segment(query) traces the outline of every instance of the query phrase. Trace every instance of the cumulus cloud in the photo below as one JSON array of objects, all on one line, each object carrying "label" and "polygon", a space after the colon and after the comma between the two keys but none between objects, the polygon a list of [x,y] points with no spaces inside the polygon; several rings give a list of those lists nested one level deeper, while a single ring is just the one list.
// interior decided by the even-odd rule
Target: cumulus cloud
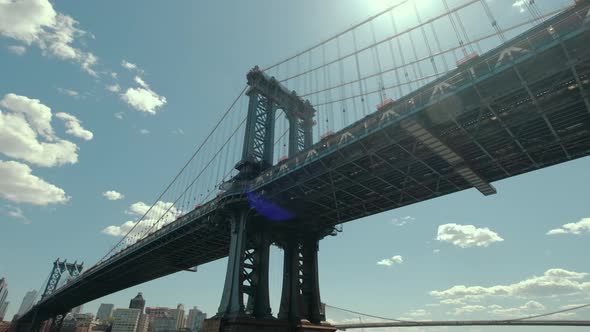
[{"label": "cumulus cloud", "polygon": [[377,262],[377,265],[390,266],[392,266],[396,264],[401,264],[403,263],[403,259],[402,256],[398,255],[396,255],[389,258],[383,259]]},{"label": "cumulus cloud", "polygon": [[0,108],[0,148],[0,152],[7,156],[29,162],[39,166],[49,167],[59,165],[76,163],[78,159],[77,151],[78,147],[72,142],[56,137],[51,124],[52,115],[50,108],[45,105],[41,104],[39,100],[13,94],[7,94],[0,102],[0,106],[6,108],[12,112],[3,112]]},{"label": "cumulus cloud", "polygon": [[102,193],[103,196],[108,200],[114,201],[115,200],[120,200],[124,198],[124,195],[114,190],[110,190]]},{"label": "cumulus cloud", "polygon": [[450,224],[439,225],[436,240],[443,242],[448,242],[454,245],[462,248],[477,247],[486,247],[495,242],[500,242],[504,240],[496,233],[487,228],[477,228],[473,225],[461,225],[450,223]]},{"label": "cumulus cloud", "polygon": [[465,306],[457,308],[454,309],[456,310],[452,313],[455,315],[460,315],[472,313],[476,312],[480,312],[486,310],[486,307],[481,305],[465,305]]},{"label": "cumulus cloud", "polygon": [[137,240],[173,221],[181,212],[173,206],[173,203],[169,202],[158,201],[150,210],[150,206],[141,201],[132,204],[126,212],[128,214],[139,218],[142,221],[136,221],[130,220],[125,222],[119,226],[112,225],[107,227],[102,230],[102,233],[113,236],[124,236],[133,229],[133,231],[129,234],[132,239]]},{"label": "cumulus cloud", "polygon": [[114,84],[112,85],[107,85],[105,88],[109,91],[115,93],[116,93],[120,91],[120,86],[118,84]]},{"label": "cumulus cloud", "polygon": [[553,229],[547,232],[547,235],[571,234],[576,235],[580,235],[590,233],[590,218],[584,218],[579,221],[575,223],[568,223],[563,225],[559,228]]},{"label": "cumulus cloud", "polygon": [[159,95],[148,87],[142,87],[144,86],[136,88],[128,88],[125,93],[121,94],[121,99],[134,109],[141,112],[145,112],[150,114],[154,114],[167,102],[165,97]]},{"label": "cumulus cloud", "polygon": [[415,219],[415,218],[410,216],[407,216],[403,217],[397,217],[392,219],[392,223],[396,226],[403,226],[416,220]]},{"label": "cumulus cloud", "polygon": [[142,135],[146,135],[150,133],[151,132],[147,129],[140,129],[140,131],[139,131]]},{"label": "cumulus cloud", "polygon": [[72,115],[64,112],[56,113],[56,117],[61,119],[65,121],[65,125],[67,129],[66,133],[76,137],[81,138],[85,140],[92,140],[93,136],[92,132],[83,128],[79,119]]},{"label": "cumulus cloud", "polygon": [[496,304],[487,306],[479,305],[464,305],[460,307],[455,308],[451,314],[459,316],[462,315],[485,311],[498,316],[509,317],[515,317],[529,315],[546,309],[545,305],[533,300],[531,300],[520,306],[514,307],[505,307]]},{"label": "cumulus cloud", "polygon": [[28,45],[34,44],[38,46],[44,54],[54,56],[60,59],[73,61],[79,64],[83,70],[93,76],[97,75],[93,67],[98,60],[92,53],[83,51],[74,46],[75,42],[87,33],[77,27],[78,22],[70,16],[64,15],[55,11],[51,3],[47,0],[34,0],[12,1],[1,0],[0,5],[0,35],[23,42]]},{"label": "cumulus cloud", "polygon": [[138,66],[135,64],[129,62],[125,60],[122,60],[121,65],[124,68],[130,70],[138,70]]},{"label": "cumulus cloud", "polygon": [[535,276],[516,283],[505,285],[496,285],[487,287],[483,286],[472,286],[458,285],[442,291],[431,291],[430,295],[435,297],[445,304],[459,304],[468,301],[478,301],[486,297],[508,297],[529,298],[554,297],[566,295],[585,294],[590,294],[590,282],[584,281],[588,273],[575,272],[557,268],[547,270],[542,276]]},{"label": "cumulus cloud", "polygon": [[121,118],[122,120],[124,116],[122,112],[118,112],[113,115],[116,117],[116,118],[121,120]]},{"label": "cumulus cloud", "polygon": [[0,105],[16,113],[19,113],[24,115],[34,130],[39,134],[48,139],[53,139],[54,133],[50,123],[52,118],[51,110],[48,106],[44,105],[37,99],[32,99],[27,97],[9,93],[0,101]]},{"label": "cumulus cloud", "polygon": [[11,45],[6,48],[12,53],[18,55],[24,55],[22,54],[26,53],[26,47],[21,45]]},{"label": "cumulus cloud", "polygon": [[505,308],[498,305],[490,306],[491,312],[496,315],[503,316],[508,316],[512,317],[519,316],[523,316],[529,314],[533,312],[538,312],[546,309],[545,305],[533,300],[531,300],[520,306],[516,307]]},{"label": "cumulus cloud", "polygon": [[0,197],[16,203],[27,203],[37,205],[44,205],[60,203],[66,203],[70,198],[65,194],[64,190],[32,174],[31,168],[24,164],[14,161],[4,161],[0,160]]}]

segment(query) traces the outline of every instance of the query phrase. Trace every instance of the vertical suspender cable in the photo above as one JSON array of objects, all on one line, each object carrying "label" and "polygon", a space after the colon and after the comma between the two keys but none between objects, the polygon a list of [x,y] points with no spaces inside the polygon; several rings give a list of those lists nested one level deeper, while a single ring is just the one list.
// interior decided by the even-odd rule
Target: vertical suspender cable
[{"label": "vertical suspender cable", "polygon": [[[344,81],[344,66],[343,62],[344,60],[339,60],[338,62],[340,82],[341,83],[340,92],[340,98],[342,99],[344,98],[345,94],[345,86],[343,85]],[[348,124],[347,114],[346,109],[346,101],[342,100],[340,104],[340,108],[342,109],[341,118],[342,122],[342,126],[343,128],[347,126]],[[341,58],[341,53],[340,38],[339,36],[336,40],[337,50],[337,55],[339,59]]]},{"label": "vertical suspender cable", "polygon": [[352,30],[352,34],[354,47],[355,54],[354,54],[356,66],[357,75],[359,86],[359,95],[361,95],[361,99],[362,113],[363,116],[367,114],[368,110],[366,109],[366,105],[364,102],[364,95],[363,82],[361,76],[360,65],[357,51],[358,51],[356,34],[355,31],[357,30]]},{"label": "vertical suspender cable", "polygon": [[[397,43],[397,47],[400,54],[400,58],[401,60],[404,73],[404,76],[406,80],[406,84],[409,80],[409,76],[407,72],[405,56],[404,57],[403,49],[401,43],[400,36],[399,36],[395,38],[395,39]],[[389,15],[392,26],[394,33],[394,35],[398,35],[398,31],[394,16],[392,12],[390,12]],[[399,85],[400,91],[400,97],[404,96],[403,95],[401,84]],[[410,82],[409,88],[413,91],[413,87],[411,83]],[[389,43],[392,48],[391,43],[394,41],[390,40]]]},{"label": "vertical suspender cable", "polygon": [[433,67],[434,72],[437,77],[439,76],[439,72],[437,67],[436,62],[433,56],[431,47],[427,37],[424,25],[422,22],[420,14],[416,4],[416,1],[412,1],[413,5],[418,22],[424,41],[425,45],[426,45],[430,60]]}]

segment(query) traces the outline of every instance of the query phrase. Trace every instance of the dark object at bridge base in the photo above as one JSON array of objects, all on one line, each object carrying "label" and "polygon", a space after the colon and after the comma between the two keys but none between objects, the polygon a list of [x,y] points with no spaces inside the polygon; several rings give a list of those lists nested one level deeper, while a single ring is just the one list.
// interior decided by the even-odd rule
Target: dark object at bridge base
[{"label": "dark object at bridge base", "polygon": [[332,332],[337,331],[335,327],[327,323],[317,324],[312,324],[307,321],[303,321],[294,324],[283,320],[265,320],[249,319],[244,319],[225,320],[213,319],[204,320],[202,332],[206,332]]}]

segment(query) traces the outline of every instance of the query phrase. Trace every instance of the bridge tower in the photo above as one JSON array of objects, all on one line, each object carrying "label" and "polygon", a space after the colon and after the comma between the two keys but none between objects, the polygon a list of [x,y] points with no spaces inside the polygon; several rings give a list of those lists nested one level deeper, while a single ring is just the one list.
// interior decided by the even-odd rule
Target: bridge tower
[{"label": "bridge tower", "polygon": [[251,175],[272,166],[273,161],[275,122],[277,109],[283,111],[289,123],[289,158],[313,144],[312,130],[314,122],[313,118],[316,112],[310,103],[298,97],[295,91],[290,92],[274,78],[267,75],[256,66],[247,75],[249,104],[243,148],[242,159],[235,167],[240,171]]},{"label": "bridge tower", "polygon": [[25,313],[26,319],[21,318],[11,323],[10,331],[17,332],[23,331],[32,332],[41,331],[45,321],[50,325],[50,331],[59,331],[66,315],[69,309],[43,308],[42,301],[53,293],[64,283],[80,275],[83,269],[83,263],[77,263],[77,261],[70,263],[65,259],[61,262],[59,258],[54,261],[47,281],[42,287],[42,292],[39,302],[30,309],[31,314]]},{"label": "bridge tower", "polygon": [[83,267],[83,263],[78,264],[77,262],[71,263],[67,263],[67,260],[60,261],[59,257],[54,263],[48,280],[41,295],[41,300],[50,295],[59,287],[60,281],[64,281],[62,278],[63,277],[67,278],[65,282],[72,278],[79,276],[82,271]]},{"label": "bridge tower", "polygon": [[[246,189],[246,195],[225,207],[231,237],[225,283],[217,315],[206,321],[204,330],[208,332],[229,331],[335,331],[333,327],[321,322],[326,319],[321,311],[318,272],[318,245],[321,238],[331,233],[333,229],[321,230],[305,227],[295,213],[279,217],[284,223],[277,223],[277,217],[260,212],[259,204],[274,205],[259,194],[249,193]],[[313,145],[312,130],[316,111],[309,101],[301,99],[294,91],[289,91],[274,78],[255,67],[247,74],[249,103],[242,158],[236,166],[239,173],[232,181],[232,186],[238,186],[256,178],[266,169],[273,166],[274,137],[276,110],[283,110],[289,124],[289,158]],[[272,317],[269,296],[269,256],[271,244],[279,245],[284,251],[283,283],[280,307],[277,318]],[[247,294],[247,303],[243,300]]]}]

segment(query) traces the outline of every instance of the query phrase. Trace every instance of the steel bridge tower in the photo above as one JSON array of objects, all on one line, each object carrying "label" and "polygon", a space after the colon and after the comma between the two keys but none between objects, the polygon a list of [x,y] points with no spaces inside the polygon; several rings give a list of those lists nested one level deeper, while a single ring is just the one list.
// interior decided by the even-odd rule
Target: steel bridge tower
[{"label": "steel bridge tower", "polygon": [[[273,205],[274,203],[246,191],[246,194],[225,207],[231,237],[227,270],[221,301],[217,315],[205,322],[205,331],[313,331],[317,330],[332,331],[336,329],[321,323],[325,320],[321,307],[318,272],[318,244],[322,238],[334,232],[334,228],[320,229],[309,226],[314,223],[309,220],[298,220],[296,214],[289,210],[284,217],[266,213],[259,208],[261,204]],[[229,184],[244,191],[241,182],[254,179],[273,164],[274,137],[276,112],[282,109],[289,123],[289,158],[311,146],[313,142],[312,131],[316,111],[308,101],[301,98],[293,91],[289,91],[276,80],[255,67],[247,74],[249,103],[242,157],[236,168],[240,173]],[[280,306],[277,319],[272,316],[269,298],[269,256],[271,243],[284,249],[283,283]],[[247,303],[243,300],[247,294]]]},{"label": "steel bridge tower", "polygon": [[[62,284],[67,282],[72,279],[77,277],[82,273],[84,264],[75,262],[69,263],[65,259],[61,262],[59,258],[54,261],[47,281],[43,286],[40,301],[56,292]],[[37,332],[42,330],[43,326],[46,321],[50,324],[49,331],[59,331],[66,315],[70,310],[64,310],[53,312],[46,312],[41,310],[35,305],[30,309],[34,312],[32,322],[26,323],[13,322],[9,331],[18,331]]]}]

